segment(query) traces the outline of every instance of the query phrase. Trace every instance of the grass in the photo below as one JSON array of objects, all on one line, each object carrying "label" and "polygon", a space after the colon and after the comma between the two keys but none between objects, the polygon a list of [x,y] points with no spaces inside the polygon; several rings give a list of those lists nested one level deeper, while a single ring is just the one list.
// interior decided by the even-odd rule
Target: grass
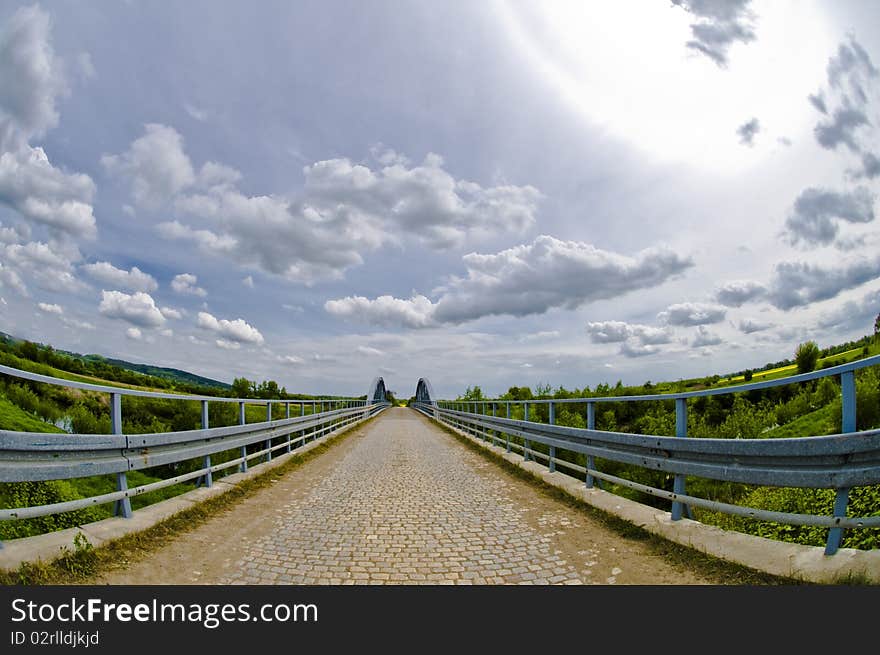
[{"label": "grass", "polygon": [[65,431],[52,424],[43,421],[15,405],[5,398],[0,395],[0,424],[4,430],[28,432],[47,433],[62,433]]},{"label": "grass", "polygon": [[[819,359],[817,363],[817,369],[821,369],[826,362],[836,362],[840,364],[847,363],[870,356],[877,354],[880,350],[877,346],[873,344],[869,346],[869,354],[862,356],[863,348],[857,348]],[[796,364],[792,364],[785,366],[763,371],[755,371],[751,381],[755,382],[783,378],[796,373]],[[744,375],[734,376],[735,377],[721,379],[718,383],[720,385],[744,382]]]},{"label": "grass", "polygon": [[0,570],[0,585],[53,585],[88,584],[98,576],[121,569],[152,554],[169,541],[187,533],[233,508],[236,504],[270,486],[280,476],[293,472],[340,443],[356,429],[361,429],[376,418],[372,417],[366,421],[328,437],[306,453],[294,453],[284,463],[238,483],[227,491],[184,510],[146,529],[97,546],[90,545],[85,538],[78,539],[73,550],[67,549],[57,558],[49,562],[24,562],[15,570]]},{"label": "grass", "polygon": [[803,415],[786,424],[771,429],[761,434],[761,438],[779,438],[802,437],[806,435],[818,436],[836,434],[841,431],[841,424],[840,407],[838,403],[832,403],[823,407]]},{"label": "grass", "polygon": [[[499,455],[475,443],[442,423],[432,421],[435,425],[455,438],[472,451],[491,461],[513,477],[527,482],[545,495],[563,503],[597,521],[623,538],[640,542],[674,566],[688,569],[719,585],[758,585],[765,586],[788,585],[808,585],[812,583],[801,580],[777,576],[725,561],[700,551],[675,543],[592,506],[563,490],[547,483],[543,479],[516,465]],[[839,584],[857,584],[856,580],[849,582],[842,580]]]}]

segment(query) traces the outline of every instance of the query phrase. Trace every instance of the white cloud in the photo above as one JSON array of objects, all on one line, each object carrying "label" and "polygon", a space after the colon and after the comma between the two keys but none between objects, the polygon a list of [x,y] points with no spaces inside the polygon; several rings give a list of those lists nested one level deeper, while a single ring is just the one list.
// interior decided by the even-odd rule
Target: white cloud
[{"label": "white cloud", "polygon": [[241,345],[238,341],[232,341],[224,339],[216,339],[215,344],[220,348],[228,350],[236,350],[240,349]]},{"label": "white cloud", "polygon": [[92,264],[86,264],[81,267],[89,276],[98,281],[117,287],[133,291],[150,292],[154,291],[159,287],[154,277],[133,266],[130,271],[117,268],[108,262],[97,262]]},{"label": "white cloud", "polygon": [[17,272],[9,267],[0,262],[0,288],[8,288],[14,290],[21,296],[26,297],[29,295],[26,286]]},{"label": "white cloud", "polygon": [[[74,275],[73,262],[80,259],[81,255],[76,247],[69,243],[59,242],[29,242],[22,244],[11,244],[4,247],[0,246],[0,259],[4,260],[10,271],[15,271],[17,280],[21,283],[20,274],[25,274],[41,288],[54,292],[74,294],[89,288]],[[14,284],[15,280],[9,280]]]},{"label": "white cloud", "polygon": [[166,319],[174,319],[179,320],[183,318],[185,312],[179,309],[168,307],[161,307],[160,311]]},{"label": "white cloud", "polygon": [[385,355],[385,352],[376,348],[365,346],[357,346],[356,351],[360,354],[371,356],[381,356]]},{"label": "white cloud", "polygon": [[773,323],[751,318],[744,318],[738,322],[737,327],[742,333],[749,334],[767,330],[775,326]]},{"label": "white cloud", "polygon": [[852,223],[869,223],[875,219],[874,206],[877,197],[865,187],[858,187],[848,192],[839,192],[810,187],[801,192],[796,200],[792,211],[785,223],[788,233],[788,239],[794,245],[802,243],[808,246],[828,245],[834,241],[838,234],[840,221],[846,221]]},{"label": "white cloud", "polygon": [[324,306],[327,312],[337,317],[352,318],[374,325],[387,326],[401,325],[413,328],[421,328],[433,325],[432,315],[435,307],[427,297],[420,295],[414,295],[409,300],[399,299],[385,295],[372,300],[361,296],[352,296],[340,299],[327,301]]},{"label": "white cloud", "polygon": [[207,119],[207,113],[206,111],[188,103],[184,103],[184,109],[189,116],[198,121],[203,122]]},{"label": "white cloud", "polygon": [[235,249],[237,242],[233,236],[219,234],[203,229],[194,229],[175,221],[160,223],[155,227],[159,236],[168,240],[180,240],[193,242],[204,251],[216,254],[229,253]]},{"label": "white cloud", "polygon": [[353,317],[377,325],[401,325],[409,327],[428,327],[439,324],[456,324],[493,315],[523,316],[543,313],[554,308],[573,309],[595,300],[611,298],[633,291],[657,286],[693,265],[691,261],[665,248],[649,248],[632,257],[598,249],[590,244],[560,240],[542,234],[532,242],[492,254],[471,253],[462,258],[468,270],[467,277],[453,277],[439,290],[440,296],[436,304],[418,293],[407,300],[384,295],[372,300],[358,296],[325,302],[325,309],[336,316]]},{"label": "white cloud", "polygon": [[130,327],[125,331],[126,336],[130,339],[140,341],[143,337],[142,333],[140,329],[135,327]]},{"label": "white cloud", "polygon": [[207,291],[203,288],[197,286],[198,277],[188,273],[183,273],[175,276],[171,283],[171,287],[176,293],[184,295],[193,295],[203,297],[207,296]]},{"label": "white cloud", "polygon": [[234,320],[218,319],[209,313],[205,312],[199,312],[197,321],[197,325],[201,328],[215,332],[225,341],[232,343],[239,343],[260,344],[264,343],[264,338],[260,332],[240,318]]},{"label": "white cloud", "polygon": [[290,355],[283,356],[278,356],[277,359],[280,362],[285,364],[298,365],[305,363],[305,361],[301,357]]},{"label": "white cloud", "polygon": [[758,299],[766,293],[766,287],[762,284],[758,282],[750,280],[734,280],[721,285],[716,291],[715,299],[721,304],[730,307],[741,307],[744,303]]},{"label": "white cloud", "polygon": [[151,123],[125,154],[103,156],[104,166],[131,179],[133,197],[138,203],[156,207],[162,200],[171,202],[176,212],[211,225],[199,228],[175,219],[156,226],[162,238],[195,242],[204,252],[234,256],[238,262],[309,286],[319,280],[340,279],[348,268],[362,263],[362,254],[388,243],[398,243],[404,234],[437,250],[465,244],[466,239],[495,235],[499,231],[520,233],[534,224],[540,192],[532,186],[499,185],[486,187],[474,182],[457,179],[443,168],[443,159],[431,152],[420,165],[411,166],[404,156],[379,157],[386,164],[375,170],[344,158],[316,162],[304,168],[305,185],[299,196],[247,196],[235,187],[242,174],[215,162],[207,162],[197,175],[184,149],[181,136],[171,127]]},{"label": "white cloud", "polygon": [[41,302],[37,304],[38,309],[45,313],[49,313],[59,315],[63,315],[63,309],[59,305],[55,304],[50,304]]},{"label": "white cloud", "polygon": [[156,306],[153,298],[148,294],[141,292],[137,292],[131,295],[122,292],[102,290],[102,299],[98,309],[101,314],[110,318],[124,320],[136,326],[148,328],[162,326],[167,320]]},{"label": "white cloud", "polygon": [[710,330],[704,325],[698,325],[695,336],[691,341],[691,346],[695,348],[699,347],[703,347],[721,344],[722,340],[720,336]]},{"label": "white cloud", "polygon": [[606,321],[602,322],[589,322],[586,327],[588,333],[594,343],[621,343],[633,339],[642,345],[655,345],[669,343],[673,340],[673,332],[668,328],[659,328],[638,324],[630,324],[619,321]]},{"label": "white cloud", "polygon": [[62,316],[61,319],[62,323],[68,327],[78,330],[95,330],[96,326],[89,322]]},{"label": "white cloud", "polygon": [[95,190],[93,182],[87,175],[63,172],[51,164],[44,150],[29,143],[32,138],[39,138],[58,125],[59,117],[55,101],[69,89],[63,72],[64,64],[54,53],[50,38],[50,16],[37,6],[19,8],[0,31],[0,161],[0,203],[9,206],[31,222],[46,226],[55,233],[90,238],[95,236],[96,229],[91,200]]},{"label": "white cloud", "polygon": [[845,266],[828,268],[804,262],[782,262],[776,265],[768,296],[769,302],[779,309],[786,310],[833,298],[845,290],[857,287],[880,276],[880,257],[868,258],[862,257],[851,261]]},{"label": "white cloud", "polygon": [[129,178],[132,185],[132,197],[138,205],[149,207],[158,207],[168,202],[177,194],[193,184],[196,178],[191,161],[184,151],[182,136],[173,128],[163,124],[145,124],[145,134],[131,143],[128,151],[119,155],[104,154],[100,161],[109,172]]},{"label": "white cloud", "polygon": [[670,305],[665,311],[658,313],[658,319],[663,323],[674,326],[695,326],[721,322],[725,318],[727,310],[723,306],[706,303],[697,303],[687,302]]},{"label": "white cloud", "polygon": [[252,276],[249,275],[242,279],[242,284],[247,287],[253,289],[254,287],[254,282]]},{"label": "white cloud", "polygon": [[706,56],[723,68],[728,65],[728,51],[737,42],[747,43],[755,40],[754,22],[755,16],[749,8],[750,0],[672,0],[673,4],[681,7],[695,17],[697,21],[690,25],[692,39],[686,43],[686,47]]}]

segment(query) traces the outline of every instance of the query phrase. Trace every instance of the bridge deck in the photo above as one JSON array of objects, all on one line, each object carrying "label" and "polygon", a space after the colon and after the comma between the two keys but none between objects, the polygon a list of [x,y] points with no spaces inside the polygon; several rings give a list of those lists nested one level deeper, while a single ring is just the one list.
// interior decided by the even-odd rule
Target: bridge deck
[{"label": "bridge deck", "polygon": [[468,449],[413,410],[394,407],[322,455],[209,522],[176,539],[145,560],[100,580],[112,584],[379,584],[513,584],[517,583],[606,584],[699,584],[709,582],[688,571],[677,570],[637,542],[625,540],[583,514],[538,492]]}]

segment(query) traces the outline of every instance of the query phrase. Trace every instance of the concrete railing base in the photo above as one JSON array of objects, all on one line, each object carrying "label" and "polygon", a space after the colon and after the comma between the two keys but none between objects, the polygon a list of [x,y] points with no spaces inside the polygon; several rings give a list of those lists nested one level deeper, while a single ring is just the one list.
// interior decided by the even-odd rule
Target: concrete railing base
[{"label": "concrete railing base", "polygon": [[[284,464],[292,457],[304,454],[325,442],[326,438],[322,437],[316,441],[308,442],[289,453],[275,454],[270,461],[249,465],[247,472],[231,474],[215,480],[211,488],[202,487],[139,509],[133,513],[131,518],[113,517],[76,527],[49,533],[5,541],[0,549],[0,569],[15,570],[23,563],[49,562],[69,552],[74,552],[77,535],[82,534],[92,546],[97,547],[105,543],[149,528],[172,516],[197,504],[224,493],[243,481],[253,478]],[[361,419],[345,427],[341,432],[327,434],[331,439],[356,427],[366,419]]]},{"label": "concrete railing base", "polygon": [[849,578],[880,585],[880,549],[867,551],[842,547],[832,556],[825,555],[823,547],[794,544],[731,531],[684,518],[673,522],[669,513],[596,488],[587,489],[583,480],[558,471],[550,473],[547,467],[533,461],[525,461],[521,455],[477,438],[444,422],[439,422],[471,442],[538,477],[548,484],[591,506],[622,519],[661,537],[718,558],[766,573],[791,579],[822,584],[837,584]]}]

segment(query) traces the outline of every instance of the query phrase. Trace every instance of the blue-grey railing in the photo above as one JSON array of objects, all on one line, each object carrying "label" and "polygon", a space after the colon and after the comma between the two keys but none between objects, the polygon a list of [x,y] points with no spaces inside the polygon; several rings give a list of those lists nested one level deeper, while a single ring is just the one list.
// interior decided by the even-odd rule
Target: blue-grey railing
[{"label": "blue-grey railing", "polygon": [[[846,517],[850,488],[880,484],[880,429],[857,432],[855,370],[880,365],[880,355],[842,365],[779,379],[727,387],[680,393],[556,399],[453,401],[435,399],[425,378],[419,381],[414,407],[428,416],[493,443],[506,442],[506,451],[519,450],[525,459],[544,459],[552,473],[559,466],[584,474],[586,487],[592,488],[597,478],[671,501],[671,520],[679,520],[692,506],[767,521],[829,528],[825,551],[830,556],[839,549],[844,529],[880,528],[880,507],[876,515],[865,517]],[[830,376],[841,376],[841,432],[837,435],[768,439],[687,438],[687,399],[744,392],[803,382]],[[836,490],[831,517],[761,510],[687,495],[684,481],[687,475],[714,480],[781,487],[822,488]],[[676,436],[643,435],[596,430],[596,403],[655,401],[675,401]],[[672,491],[652,487],[602,472],[596,468],[596,457],[674,475]],[[586,404],[586,429],[555,425],[556,406],[568,403]],[[548,403],[548,424],[529,422],[529,406]],[[557,457],[557,448],[586,455],[586,467]],[[523,405],[523,420],[511,420],[511,405]],[[531,441],[548,446],[547,454],[531,448]],[[521,438],[523,444],[511,443],[511,437]],[[504,405],[505,417],[498,416],[498,409]]]},{"label": "blue-grey railing", "polygon": [[[370,387],[371,395],[381,387],[382,399],[368,395],[367,399],[333,398],[303,400],[236,398],[152,392],[66,380],[20,370],[0,365],[0,374],[43,383],[110,394],[111,434],[32,433],[0,430],[0,482],[42,481],[78,478],[104,474],[116,474],[117,488],[115,492],[59,503],[21,508],[0,508],[0,520],[22,519],[77,510],[100,504],[115,503],[115,513],[128,518],[132,516],[130,499],[134,496],[191,480],[212,487],[214,473],[235,467],[241,472],[247,471],[249,460],[265,457],[268,462],[275,452],[282,449],[289,453],[292,449],[377,414],[390,405],[384,399],[384,381],[378,377]],[[122,396],[131,396],[201,402],[201,428],[187,431],[125,435],[122,426]],[[126,472],[200,458],[203,466],[194,471],[129,489]],[[210,428],[209,403],[238,403],[238,425]],[[246,405],[266,405],[266,420],[258,423],[246,423]],[[217,464],[211,462],[212,454],[239,449],[239,457]],[[285,419],[272,419],[274,405],[285,405]],[[248,453],[251,444],[262,444],[262,448]],[[291,416],[291,406],[298,407],[299,416]],[[285,441],[273,445],[273,439],[287,437]]]}]

